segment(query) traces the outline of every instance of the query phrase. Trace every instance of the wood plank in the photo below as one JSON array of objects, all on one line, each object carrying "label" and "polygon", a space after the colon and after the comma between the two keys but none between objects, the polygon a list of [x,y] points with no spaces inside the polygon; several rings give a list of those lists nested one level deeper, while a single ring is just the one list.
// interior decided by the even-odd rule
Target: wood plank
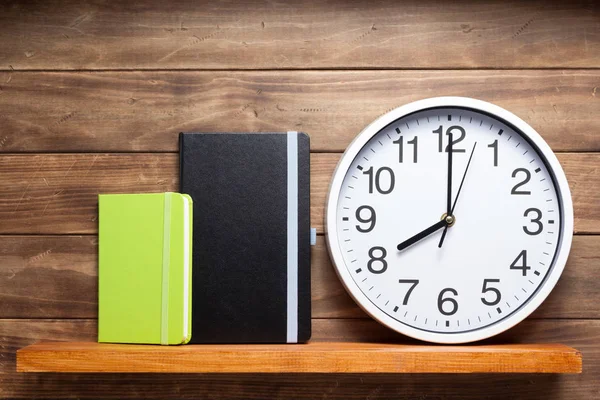
[{"label": "wood plank", "polygon": [[97,236],[39,236],[8,236],[0,237],[0,309],[0,318],[97,318],[98,306],[97,300],[98,288],[98,275]]},{"label": "wood plank", "polygon": [[[0,236],[0,318],[97,318],[97,236],[42,236]],[[600,301],[600,293],[597,289],[596,278],[600,273],[600,256],[597,250],[600,246],[600,236],[576,236],[568,263],[562,277],[550,296],[534,314],[534,318],[600,318],[600,310],[596,306]],[[318,236],[316,245],[312,250],[312,314],[314,318],[367,318],[366,314],[352,300],[341,284],[331,264],[323,236]]]},{"label": "wood plank", "polygon": [[[576,154],[562,153],[557,156],[565,172],[569,184],[573,200],[575,225],[574,232],[579,233],[600,233],[600,171],[597,166],[600,165],[600,153]],[[312,154],[311,159],[311,216],[312,226],[320,231],[324,230],[323,224],[325,213],[325,204],[331,179],[335,168],[341,156],[337,154]]]},{"label": "wood plank", "polygon": [[[600,236],[575,236],[570,256],[562,276],[550,295],[538,309],[532,314],[532,318],[600,318],[599,311],[596,305],[600,300],[600,296],[595,277],[600,274],[600,255],[598,251],[600,247]],[[369,318],[366,314],[350,297],[342,285],[331,263],[326,246],[324,238],[319,237],[317,244],[313,249],[312,254],[312,314],[314,318]]]},{"label": "wood plank", "polygon": [[17,351],[17,372],[99,373],[279,373],[510,373],[582,373],[581,353],[573,348],[559,344],[528,344],[451,346],[334,342],[311,342],[307,344],[221,345],[199,345],[177,346],[111,344],[92,342],[59,342],[53,341],[33,344]]},{"label": "wood plank", "polygon": [[274,71],[252,72],[181,71],[177,72],[22,73],[14,72],[0,73],[0,127],[0,152],[177,151],[179,131],[273,131],[300,130],[311,134],[312,150],[342,152],[361,130],[379,116],[396,107],[421,98],[448,95],[473,97],[492,102],[513,112],[538,130],[555,151],[600,151],[600,93],[596,93],[600,82],[600,70],[590,70],[458,71]]},{"label": "wood plank", "polygon": [[[0,234],[76,234],[97,232],[97,194],[102,193],[127,193],[173,191],[178,189],[178,155],[171,153],[156,154],[136,153],[132,154],[65,154],[7,155],[0,157]],[[600,174],[597,166],[600,161],[600,153],[566,153],[558,155],[567,175],[573,196],[575,215],[575,233],[600,233]],[[330,180],[340,154],[312,154],[311,159],[311,223],[319,232],[323,232],[324,205]]]},{"label": "wood plank", "polygon": [[464,0],[446,3],[429,0],[350,2],[322,2],[315,0],[276,3],[256,0],[237,2],[183,0],[166,2],[157,0],[119,5],[93,1],[53,1],[12,2],[1,15],[0,51],[2,68],[26,69],[193,68],[414,68],[598,67],[600,60],[599,9],[590,1],[550,2],[539,0],[526,2],[491,0],[476,2]]},{"label": "wood plank", "polygon": [[63,232],[92,233],[97,231],[97,194],[102,193],[133,193],[173,191],[178,188],[178,154],[62,154],[60,155],[32,155],[4,156],[0,158],[0,193],[7,191],[0,199],[0,232],[7,228],[12,233],[52,233]]},{"label": "wood plank", "polygon": [[[594,398],[597,393],[597,380],[600,375],[600,350],[597,345],[600,335],[600,321],[588,320],[538,320],[526,321],[499,337],[496,341],[504,343],[548,343],[560,341],[581,351],[584,359],[583,374],[562,376],[542,375],[480,374],[454,375],[432,374],[423,375],[369,374],[274,374],[265,379],[265,374],[181,374],[176,377],[166,374],[23,374],[16,373],[16,350],[39,340],[94,340],[96,325],[90,320],[0,320],[0,397],[7,398],[71,398],[167,398],[200,397],[244,399],[250,398],[303,399],[320,397],[326,394],[328,398],[341,399],[390,398],[418,398],[433,397],[441,399],[506,399],[507,387],[513,397],[526,400],[544,398],[562,399],[581,398]],[[315,320],[313,338],[322,340],[324,332],[329,340],[363,340],[393,343],[416,343],[402,339],[373,321],[363,320]]]}]

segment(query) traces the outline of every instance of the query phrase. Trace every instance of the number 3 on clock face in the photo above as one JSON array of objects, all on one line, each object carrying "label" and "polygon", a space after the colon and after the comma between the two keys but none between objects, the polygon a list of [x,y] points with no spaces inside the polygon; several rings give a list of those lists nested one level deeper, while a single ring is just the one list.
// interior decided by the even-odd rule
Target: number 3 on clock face
[{"label": "number 3 on clock face", "polygon": [[399,108],[385,115],[367,127],[346,150],[334,174],[327,205],[327,241],[335,268],[347,290],[361,307],[377,320],[399,332],[419,339],[443,343],[469,342],[486,338],[512,327],[536,309],[551,291],[564,268],[572,240],[573,214],[571,198],[566,178],[554,154],[540,136],[526,123],[507,111],[491,104],[471,99],[448,97],[419,101]]}]

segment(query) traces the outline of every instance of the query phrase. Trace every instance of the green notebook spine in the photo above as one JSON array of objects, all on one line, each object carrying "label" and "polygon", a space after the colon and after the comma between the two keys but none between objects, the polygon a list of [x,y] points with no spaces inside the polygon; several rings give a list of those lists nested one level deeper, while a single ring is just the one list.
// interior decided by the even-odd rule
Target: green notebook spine
[{"label": "green notebook spine", "polygon": [[193,231],[192,232],[193,220],[193,202],[191,197],[186,194],[182,194],[184,201],[184,243],[187,237],[187,243],[185,243],[183,255],[184,273],[184,303],[183,310],[184,326],[182,344],[188,343],[191,339],[192,333],[192,276],[193,272],[192,263]]}]

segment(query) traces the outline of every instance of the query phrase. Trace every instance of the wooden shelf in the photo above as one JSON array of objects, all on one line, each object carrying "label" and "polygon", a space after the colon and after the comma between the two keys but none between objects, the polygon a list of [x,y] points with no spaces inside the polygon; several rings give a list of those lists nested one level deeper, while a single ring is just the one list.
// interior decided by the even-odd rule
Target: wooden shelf
[{"label": "wooden shelf", "polygon": [[582,373],[582,360],[580,351],[560,344],[443,346],[431,345],[402,345],[398,344],[314,342],[302,345],[194,345],[172,346],[105,344],[89,342],[40,342],[17,351],[17,371],[22,372],[75,372],[124,373],[129,372],[152,373]]}]

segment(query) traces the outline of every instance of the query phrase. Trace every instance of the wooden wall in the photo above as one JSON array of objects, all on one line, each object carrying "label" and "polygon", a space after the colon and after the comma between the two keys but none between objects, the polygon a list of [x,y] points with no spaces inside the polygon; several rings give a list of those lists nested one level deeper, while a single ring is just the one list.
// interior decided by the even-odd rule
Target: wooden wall
[{"label": "wooden wall", "polygon": [[[155,0],[142,1],[4,1],[0,10],[0,398],[329,398],[542,399],[599,398],[600,389],[600,4],[594,1],[507,1],[365,0],[229,1]],[[555,291],[531,318],[494,340],[508,342],[562,342],[583,351],[583,375],[276,375],[16,374],[15,350],[38,340],[95,340],[97,308],[97,194],[101,192],[140,192],[174,190],[178,188],[177,137],[178,131],[284,131],[290,129],[306,131],[312,136],[312,219],[320,234],[313,256],[313,340],[407,341],[369,319],[350,299],[335,276],[323,242],[323,209],[328,183],[340,153],[367,123],[389,110],[412,100],[439,95],[464,95],[490,101],[511,110],[536,128],[556,152],[566,171],[573,194],[576,234],[567,268]]]}]

